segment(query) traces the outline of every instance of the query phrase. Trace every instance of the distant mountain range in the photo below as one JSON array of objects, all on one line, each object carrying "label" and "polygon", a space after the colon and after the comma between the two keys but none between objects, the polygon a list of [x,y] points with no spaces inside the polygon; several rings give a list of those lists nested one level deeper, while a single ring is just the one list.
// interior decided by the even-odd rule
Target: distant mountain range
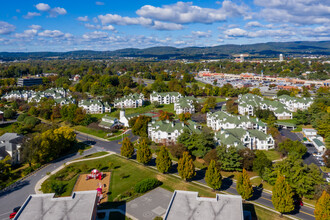
[{"label": "distant mountain range", "polygon": [[231,58],[238,54],[249,54],[249,57],[256,58],[266,58],[277,57],[281,52],[286,56],[320,55],[330,55],[330,41],[297,41],[295,42],[277,42],[261,43],[245,45],[236,45],[232,44],[226,45],[222,45],[211,47],[188,47],[184,48],[166,47],[154,47],[143,49],[130,48],[111,51],[93,51],[87,50],[64,52],[0,52],[0,60],[12,60],[19,59],[17,60],[34,59],[104,59],[126,57],[154,58],[159,59],[216,59]]}]

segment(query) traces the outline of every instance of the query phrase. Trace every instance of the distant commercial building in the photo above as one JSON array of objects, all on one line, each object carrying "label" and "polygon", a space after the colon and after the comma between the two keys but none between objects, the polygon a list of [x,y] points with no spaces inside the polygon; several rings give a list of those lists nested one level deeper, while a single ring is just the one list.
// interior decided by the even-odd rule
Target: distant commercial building
[{"label": "distant commercial building", "polygon": [[39,85],[43,84],[42,78],[18,78],[17,81],[17,85],[22,87],[25,86],[30,86]]},{"label": "distant commercial building", "polygon": [[97,204],[98,200],[97,191],[93,190],[94,191],[85,191],[73,192],[72,197],[61,197],[55,198],[55,193],[43,194],[38,194],[30,195],[26,200],[14,218],[14,220],[24,220],[28,219],[31,220],[38,219],[57,220],[61,219],[80,220],[95,220],[97,216]]},{"label": "distant commercial building", "polygon": [[279,57],[279,61],[282,62],[283,60],[283,54],[280,54]]},{"label": "distant commercial building", "polygon": [[165,215],[164,220],[174,220],[181,219],[179,220],[202,219],[218,219],[243,220],[244,218],[242,202],[241,196],[233,195],[229,195],[217,194],[215,198],[199,197],[197,192],[193,192],[176,190],[173,194],[171,201]]}]

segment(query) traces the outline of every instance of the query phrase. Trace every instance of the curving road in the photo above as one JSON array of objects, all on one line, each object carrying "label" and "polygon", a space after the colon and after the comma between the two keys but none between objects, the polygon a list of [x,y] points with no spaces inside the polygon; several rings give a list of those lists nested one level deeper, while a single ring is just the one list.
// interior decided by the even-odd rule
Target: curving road
[{"label": "curving road", "polygon": [[[51,172],[63,164],[71,160],[90,154],[100,151],[112,151],[116,153],[120,153],[120,149],[121,145],[116,141],[106,141],[95,138],[84,134],[78,133],[77,138],[82,141],[87,141],[93,143],[94,147],[86,151],[85,151],[83,155],[75,154],[69,156],[53,162],[49,165],[28,177],[11,190],[5,192],[0,194],[0,220],[7,219],[13,208],[22,205],[29,194],[34,194],[34,188],[37,182],[49,172]],[[274,208],[271,201],[271,194],[264,192],[260,190],[256,190],[256,192],[252,201],[273,209]],[[309,220],[315,219],[313,212],[313,209],[305,206],[299,208],[301,209],[292,215],[298,218]],[[223,180],[224,184],[224,190],[232,194],[237,194],[236,188],[236,184],[228,178]],[[206,171],[200,170],[197,173],[195,180],[201,183],[205,184],[204,176]],[[132,141],[135,141],[138,137],[134,136],[130,131],[128,134]]]}]

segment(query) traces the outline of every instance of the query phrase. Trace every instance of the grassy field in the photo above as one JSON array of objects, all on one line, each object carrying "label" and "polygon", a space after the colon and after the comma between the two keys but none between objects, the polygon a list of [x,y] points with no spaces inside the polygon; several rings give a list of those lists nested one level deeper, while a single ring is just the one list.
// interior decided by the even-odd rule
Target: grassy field
[{"label": "grassy field", "polygon": [[281,158],[281,154],[277,151],[273,150],[269,150],[267,151],[263,151],[266,155],[269,160],[274,161],[272,160],[277,160]]},{"label": "grassy field", "polygon": [[[159,108],[155,108],[153,104],[151,104],[149,105],[137,108],[130,108],[125,110],[125,114],[127,115],[134,114],[139,114],[146,113],[152,111],[159,112],[157,111],[161,110],[173,113],[175,114],[174,108],[174,104],[165,105],[161,105]],[[119,118],[120,111],[121,110],[117,109],[116,110],[108,114],[109,116]]]},{"label": "grassy field", "polygon": [[269,190],[272,191],[273,186],[268,183],[264,181],[262,181],[261,177],[257,177],[251,180],[252,185],[259,186],[261,184],[263,185],[263,189]]},{"label": "grassy field", "polygon": [[102,130],[96,130],[91,128],[87,128],[89,127],[79,125],[79,126],[72,127],[76,130],[80,132],[88,134],[102,138],[107,138],[107,134],[110,133]]}]

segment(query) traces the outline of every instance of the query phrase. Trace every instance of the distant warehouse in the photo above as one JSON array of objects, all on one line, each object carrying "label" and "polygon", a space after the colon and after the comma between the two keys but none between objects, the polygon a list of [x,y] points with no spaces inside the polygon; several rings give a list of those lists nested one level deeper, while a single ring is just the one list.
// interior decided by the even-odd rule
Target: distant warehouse
[{"label": "distant warehouse", "polygon": [[21,87],[26,86],[31,86],[43,84],[42,79],[43,78],[39,78],[35,77],[36,78],[18,78],[17,83],[17,85]]}]

